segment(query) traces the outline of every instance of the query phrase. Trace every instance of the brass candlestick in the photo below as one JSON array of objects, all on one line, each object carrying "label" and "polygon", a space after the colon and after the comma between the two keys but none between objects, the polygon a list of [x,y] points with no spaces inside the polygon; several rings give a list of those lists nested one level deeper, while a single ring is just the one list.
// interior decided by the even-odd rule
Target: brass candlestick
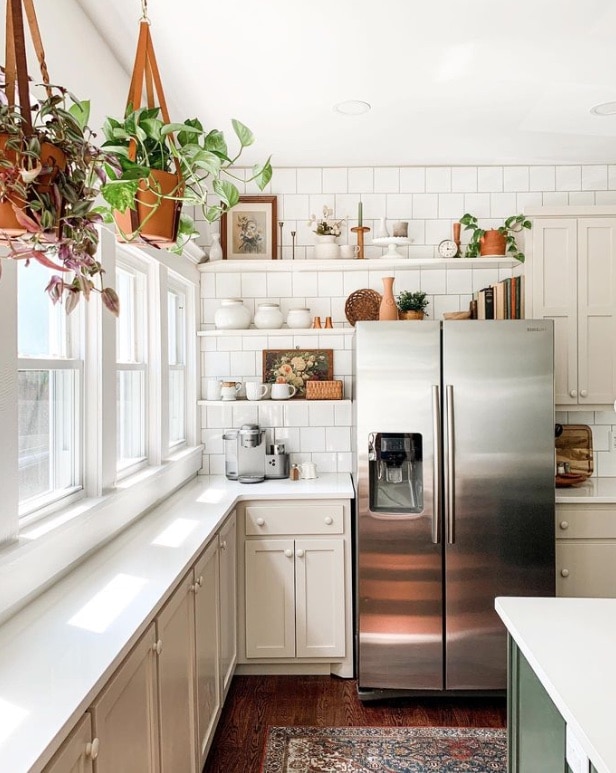
[{"label": "brass candlestick", "polygon": [[357,259],[364,259],[364,233],[368,232],[371,230],[369,227],[361,226],[357,226],[350,229],[353,232],[357,234],[357,240],[358,252]]},{"label": "brass candlestick", "polygon": [[[278,222],[280,236],[279,237],[279,245],[278,245],[280,260],[284,259],[283,258],[283,244],[282,246],[283,238],[283,228],[284,224],[283,220]],[[277,256],[274,256],[275,260]]]}]

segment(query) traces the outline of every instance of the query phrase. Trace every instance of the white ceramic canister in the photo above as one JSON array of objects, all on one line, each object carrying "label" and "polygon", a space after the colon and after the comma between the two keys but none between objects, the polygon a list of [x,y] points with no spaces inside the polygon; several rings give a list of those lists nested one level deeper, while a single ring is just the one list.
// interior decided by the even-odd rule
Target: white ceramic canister
[{"label": "white ceramic canister", "polygon": [[254,316],[254,323],[256,328],[265,329],[278,329],[282,327],[283,321],[283,315],[278,304],[270,303],[260,303],[258,306]]},{"label": "white ceramic canister", "polygon": [[221,299],[221,305],[216,311],[214,317],[215,328],[223,330],[226,329],[246,329],[250,326],[251,318],[251,313],[249,309],[243,305],[242,299],[237,298]]},{"label": "white ceramic canister", "polygon": [[288,310],[287,319],[287,326],[290,328],[310,328],[312,323],[312,318],[310,308],[293,308]]}]

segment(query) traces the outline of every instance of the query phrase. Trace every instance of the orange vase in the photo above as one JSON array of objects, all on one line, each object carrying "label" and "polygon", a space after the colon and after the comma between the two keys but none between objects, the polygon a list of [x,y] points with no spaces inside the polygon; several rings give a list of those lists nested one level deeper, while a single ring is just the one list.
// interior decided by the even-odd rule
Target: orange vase
[{"label": "orange vase", "polygon": [[505,255],[506,249],[506,242],[504,234],[502,234],[497,230],[488,230],[480,240],[480,254],[483,256],[498,256]]},{"label": "orange vase", "polygon": [[398,310],[393,292],[394,277],[383,277],[383,295],[379,309],[379,320],[398,320]]}]

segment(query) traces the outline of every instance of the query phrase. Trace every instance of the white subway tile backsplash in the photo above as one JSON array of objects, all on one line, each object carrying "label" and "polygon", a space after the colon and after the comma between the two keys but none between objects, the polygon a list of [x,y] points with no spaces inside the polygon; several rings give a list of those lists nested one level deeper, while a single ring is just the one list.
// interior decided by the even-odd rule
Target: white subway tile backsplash
[{"label": "white subway tile backsplash", "polygon": [[297,171],[297,194],[322,194],[322,168],[299,168]]},{"label": "white subway tile backsplash", "polygon": [[[387,196],[383,193],[374,193],[372,194],[363,194],[361,198],[363,205],[363,218],[368,221],[373,220],[377,221],[382,217],[386,217],[387,207]],[[374,228],[373,226],[372,232],[374,232]]]},{"label": "white subway tile backsplash", "polygon": [[479,167],[477,171],[478,175],[478,181],[477,190],[480,192],[499,192],[503,191],[503,171],[502,167]]},{"label": "white subway tile backsplash", "polygon": [[268,299],[267,284],[267,275],[263,272],[251,271],[240,274],[241,278],[242,296],[244,298],[251,297],[263,302]]},{"label": "white subway tile backsplash", "polygon": [[413,194],[412,211],[412,215],[414,219],[421,219],[438,218],[438,195],[431,193],[426,193],[424,194]]},{"label": "white subway tile backsplash", "polygon": [[500,225],[504,219],[512,215],[517,214],[516,208],[517,204],[517,198],[515,193],[491,193],[490,216],[495,222],[492,224],[496,227]]},{"label": "white subway tile backsplash", "polygon": [[344,287],[344,294],[346,298],[354,291],[368,287],[368,270],[364,271],[354,271],[345,274],[343,279]]},{"label": "white subway tile backsplash", "polygon": [[529,170],[529,189],[532,191],[543,192],[554,191],[556,188],[556,178],[555,167],[551,166],[532,166]]},{"label": "white subway tile backsplash", "polygon": [[468,294],[472,293],[472,277],[471,272],[466,269],[449,269],[446,273],[446,291],[448,295],[464,294]]},{"label": "white subway tile backsplash", "polygon": [[211,352],[207,354],[207,373],[208,377],[222,377],[230,372],[230,356],[229,352]]},{"label": "white subway tile backsplash", "polygon": [[590,165],[582,167],[582,190],[587,191],[608,190],[608,169],[607,165]]},{"label": "white subway tile backsplash", "polygon": [[503,190],[506,192],[520,192],[529,191],[530,180],[529,179],[529,168],[524,166],[515,166],[513,167],[504,167],[503,172]]},{"label": "white subway tile backsplash", "polygon": [[318,452],[325,448],[325,427],[313,427],[305,426],[300,428],[300,452]]},{"label": "white subway tile backsplash", "polygon": [[542,194],[539,192],[525,192],[523,193],[518,193],[516,199],[517,201],[515,209],[516,214],[519,213],[525,213],[529,207],[540,207],[542,204]]},{"label": "white subway tile backsplash", "polygon": [[297,169],[293,168],[285,168],[275,167],[272,179],[272,192],[280,196],[283,192],[285,195],[297,193]]},{"label": "white subway tile backsplash", "polygon": [[301,428],[303,426],[308,426],[309,421],[308,414],[308,407],[307,402],[302,402],[297,401],[293,402],[285,402],[285,418],[284,422],[285,426]]},{"label": "white subway tile backsplash", "polygon": [[330,271],[326,272],[320,272],[317,276],[317,289],[319,295],[340,296],[343,294],[343,275],[342,271],[339,272]]},{"label": "white subway tile backsplash", "polygon": [[445,193],[451,191],[451,169],[448,167],[427,167],[425,174],[425,191],[428,193],[432,192],[439,193]]},{"label": "white subway tile backsplash", "polygon": [[259,370],[257,370],[257,352],[250,350],[245,351],[231,351],[229,354],[229,371],[241,379],[247,376],[255,376],[260,372],[261,366],[259,362]]},{"label": "white subway tile backsplash", "polygon": [[402,167],[400,170],[400,193],[423,193],[426,189],[426,169],[422,167]]},{"label": "white subway tile backsplash", "polygon": [[609,191],[597,191],[595,194],[595,204],[605,206],[608,205],[616,205],[616,191],[611,190]]},{"label": "white subway tile backsplash", "polygon": [[464,213],[464,194],[460,193],[446,193],[439,195],[438,204],[438,217],[459,220]]},{"label": "white subway tile backsplash", "polygon": [[374,193],[395,193],[399,191],[400,181],[400,169],[396,167],[383,167],[374,169]]},{"label": "white subway tile backsplash", "polygon": [[318,294],[318,275],[316,271],[308,271],[304,272],[294,273],[293,278],[293,295],[306,297],[313,296]]},{"label": "white subway tile backsplash", "polygon": [[225,475],[225,469],[224,454],[211,454],[209,457],[209,475]]},{"label": "white subway tile backsplash", "polygon": [[293,274],[290,272],[275,272],[266,274],[266,289],[267,297],[271,299],[275,298],[279,299],[283,297],[292,295],[292,280]]},{"label": "white subway tile backsplash", "polygon": [[353,473],[354,469],[353,460],[353,453],[337,453],[336,456],[337,472],[344,473]]},{"label": "white subway tile backsplash", "polygon": [[370,167],[363,167],[355,168],[353,167],[348,169],[348,189],[349,193],[356,193],[360,195],[373,192],[374,188],[374,170]]},{"label": "white subway tile backsplash", "polygon": [[308,221],[312,213],[310,212],[309,197],[307,194],[286,194],[279,198],[279,206],[282,198],[282,209],[278,213],[278,218],[284,221],[287,220]]},{"label": "white subway tile backsplash", "polygon": [[215,297],[219,299],[241,297],[242,291],[242,276],[238,273],[220,273],[207,278],[215,281]]},{"label": "white subway tile backsplash", "polygon": [[569,206],[591,206],[595,204],[595,193],[590,191],[585,191],[581,192],[569,192]]},{"label": "white subway tile backsplash", "polygon": [[258,408],[259,410],[259,422],[260,426],[279,428],[284,427],[284,420],[285,416],[284,405],[281,401],[266,399],[259,402]]},{"label": "white subway tile backsplash", "polygon": [[334,424],[337,426],[351,426],[352,422],[352,408],[350,403],[334,403]]},{"label": "white subway tile backsplash", "polygon": [[420,289],[429,294],[446,294],[446,288],[447,272],[440,270],[434,270],[422,268],[420,272]]},{"label": "white subway tile backsplash", "polygon": [[569,196],[567,192],[547,192],[543,194],[543,206],[551,207],[568,206]]},{"label": "white subway tile backsplash", "polygon": [[308,408],[309,422],[310,426],[330,426],[334,424],[334,407],[332,403],[315,402],[311,403],[309,402]]},{"label": "white subway tile backsplash", "polygon": [[[386,196],[386,211],[382,216],[387,218],[388,221],[394,220],[410,220],[413,210],[413,196],[409,193],[391,193]],[[392,222],[387,222],[389,234],[392,235]]]},{"label": "white subway tile backsplash", "polygon": [[314,462],[317,468],[317,477],[319,473],[343,472],[346,470],[340,470],[337,465],[337,456],[335,453],[317,452],[311,453],[311,461]]},{"label": "white subway tile backsplash", "polygon": [[[485,218],[490,217],[491,209],[490,193],[467,193],[464,197],[464,213],[469,213],[478,218]],[[468,236],[464,240],[464,229],[462,232],[463,236],[462,241],[468,241]]]},{"label": "white subway tile backsplash", "polygon": [[556,166],[556,191],[572,191],[581,190],[581,166]]},{"label": "white subway tile backsplash", "polygon": [[468,193],[477,191],[477,169],[474,167],[453,167],[451,174],[451,188],[452,192],[457,192]]},{"label": "white subway tile backsplash", "polygon": [[347,452],[351,452],[351,431],[349,427],[337,427],[327,426],[325,429],[325,450],[329,452],[342,453]]},{"label": "white subway tile backsplash", "polygon": [[346,168],[324,168],[322,177],[323,187],[323,191],[330,191],[336,194],[348,193],[348,174]]}]

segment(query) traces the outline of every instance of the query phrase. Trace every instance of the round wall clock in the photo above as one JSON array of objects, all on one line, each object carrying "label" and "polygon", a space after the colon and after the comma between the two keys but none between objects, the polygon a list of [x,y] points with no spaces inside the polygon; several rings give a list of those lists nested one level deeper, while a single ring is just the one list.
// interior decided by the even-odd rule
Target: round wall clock
[{"label": "round wall clock", "polygon": [[439,243],[438,248],[438,253],[440,257],[447,258],[452,258],[457,256],[458,252],[458,246],[455,241],[449,239],[445,239]]}]

